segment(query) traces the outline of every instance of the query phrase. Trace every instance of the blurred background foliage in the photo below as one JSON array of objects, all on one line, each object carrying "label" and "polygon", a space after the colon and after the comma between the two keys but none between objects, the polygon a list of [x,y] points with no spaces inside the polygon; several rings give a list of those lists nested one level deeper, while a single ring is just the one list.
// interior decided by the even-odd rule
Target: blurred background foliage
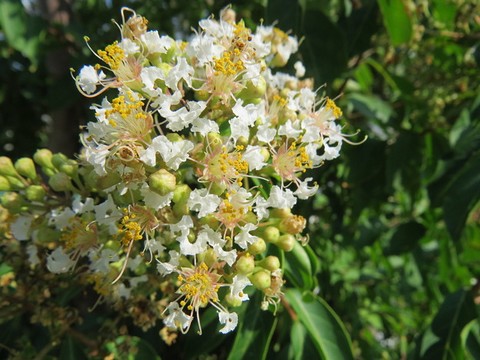
[{"label": "blurred background foliage", "polygon": [[[190,358],[240,359],[244,358],[307,359],[480,359],[479,305],[480,301],[480,56],[480,6],[477,0],[258,0],[233,2],[234,11],[252,28],[261,21],[289,30],[303,39],[299,56],[320,92],[336,98],[344,112],[345,132],[361,131],[355,141],[366,135],[369,139],[359,146],[345,145],[340,159],[310,173],[322,187],[315,200],[302,203],[298,210],[309,219],[310,243],[287,254],[284,260],[287,283],[285,306],[275,317],[250,305],[236,334],[226,336],[210,331],[199,338],[193,331],[169,347],[162,343],[155,328],[145,333],[111,311],[88,313],[86,306],[75,302],[75,290],[64,286],[69,292],[54,292],[60,281],[41,273],[52,288],[31,291],[51,291],[58,305],[68,305],[82,314],[83,323],[62,330],[46,323],[31,325],[28,296],[16,315],[0,313],[0,354],[14,358],[55,358],[68,359],[101,358],[102,351],[115,359]],[[119,21],[119,7],[127,5],[148,18],[152,28],[184,39],[199,20],[222,9],[229,1],[197,0],[0,0],[0,153],[15,158],[29,156],[40,146],[71,155],[78,150],[78,128],[89,120],[88,102],[78,94],[68,69],[96,62],[82,39],[88,34],[93,48],[100,48],[119,37],[113,18]],[[204,325],[212,314],[204,313]],[[9,270],[0,268],[0,276]]]}]

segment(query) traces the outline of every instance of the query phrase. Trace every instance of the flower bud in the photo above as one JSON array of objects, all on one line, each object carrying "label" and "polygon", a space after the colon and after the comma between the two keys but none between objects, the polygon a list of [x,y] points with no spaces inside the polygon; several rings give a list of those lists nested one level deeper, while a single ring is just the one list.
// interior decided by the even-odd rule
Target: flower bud
[{"label": "flower bud", "polygon": [[292,215],[290,216],[285,218],[280,222],[279,227],[280,231],[281,231],[285,233],[296,235],[295,234],[301,233],[304,229],[306,225],[306,220],[303,216],[297,215]]},{"label": "flower bud", "polygon": [[295,244],[296,240],[294,236],[290,234],[286,234],[281,236],[276,244],[278,247],[287,252],[291,251],[293,248]]},{"label": "flower bud", "polygon": [[5,176],[1,176],[0,174],[0,191],[7,191],[11,190],[11,186],[8,180]]},{"label": "flower bud", "polygon": [[161,169],[156,172],[150,175],[148,179],[148,182],[150,189],[163,196],[164,196],[171,192],[175,190],[176,186],[176,177],[165,169]]},{"label": "flower bud", "polygon": [[238,307],[242,305],[242,301],[240,298],[232,296],[229,292],[228,294],[226,294],[224,298],[227,303],[232,307]]},{"label": "flower bud", "polygon": [[50,178],[48,182],[49,186],[55,191],[58,192],[63,192],[71,190],[72,188],[71,179],[65,174],[60,172],[55,174],[51,177]]},{"label": "flower bud", "polygon": [[6,176],[6,178],[10,184],[12,190],[21,190],[25,188],[25,185],[20,178],[15,177],[11,176]]},{"label": "flower bud", "polygon": [[45,225],[39,228],[35,236],[36,240],[42,243],[46,243],[53,242],[58,240],[60,236],[60,232]]},{"label": "flower bud", "polygon": [[177,133],[168,133],[166,136],[169,141],[172,142],[177,142],[183,140],[182,136]]},{"label": "flower bud", "polygon": [[266,82],[262,75],[255,78],[256,85],[252,80],[248,80],[245,87],[236,95],[236,97],[246,101],[263,97],[266,91]]},{"label": "flower bud", "polygon": [[72,159],[67,159],[64,163],[59,166],[59,171],[63,172],[64,173],[70,177],[74,177],[77,175],[78,169],[78,165],[76,161]]},{"label": "flower bud", "polygon": [[15,163],[15,168],[19,174],[27,178],[32,180],[36,178],[37,176],[35,166],[32,159],[30,158],[25,157],[18,159]]},{"label": "flower bud", "polygon": [[271,285],[271,278],[270,273],[268,270],[262,269],[251,275],[249,276],[249,280],[251,281],[253,286],[259,290],[263,290],[270,287]]},{"label": "flower bud", "polygon": [[261,267],[272,272],[280,268],[280,260],[275,256],[267,256],[267,257],[257,262],[256,261],[256,265]]},{"label": "flower bud", "polygon": [[23,197],[19,194],[15,192],[6,192],[1,195],[0,201],[3,207],[4,207],[12,213],[16,213],[20,212],[22,207],[25,203]]},{"label": "flower bud", "polygon": [[60,170],[61,165],[62,165],[68,161],[68,159],[64,154],[60,153],[55,153],[57,154],[53,154],[51,158],[51,161],[53,165],[56,169]]},{"label": "flower bud", "polygon": [[266,241],[270,243],[276,243],[278,240],[280,236],[280,232],[278,228],[273,226],[268,226],[263,229],[262,230],[262,238]]},{"label": "flower bud", "polygon": [[197,260],[199,263],[203,262],[209,267],[210,267],[218,261],[218,257],[214,250],[211,248],[209,248],[209,249],[197,255]]},{"label": "flower bud", "polygon": [[175,202],[172,208],[175,215],[175,216],[180,217],[181,217],[184,215],[188,215],[190,211],[187,202],[177,202],[176,204]]},{"label": "flower bud", "polygon": [[246,275],[246,274],[250,274],[254,270],[255,266],[255,262],[253,256],[252,256],[248,253],[244,254],[246,255],[239,257],[235,264],[235,269],[236,269],[238,273]]},{"label": "flower bud", "polygon": [[266,245],[265,241],[261,238],[258,238],[255,242],[248,247],[248,252],[253,255],[261,254],[262,253],[266,251]]},{"label": "flower bud", "polygon": [[29,185],[25,191],[25,195],[27,199],[27,200],[41,202],[44,198],[46,194],[45,190],[42,186],[38,185]]},{"label": "flower bud", "polygon": [[18,174],[14,167],[12,162],[11,159],[5,156],[1,156],[0,159],[0,175],[7,176],[18,177]]},{"label": "flower bud", "polygon": [[270,217],[273,218],[284,218],[288,217],[292,215],[291,210],[292,209],[286,208],[276,208],[270,210]]},{"label": "flower bud", "polygon": [[181,185],[176,186],[172,199],[174,203],[185,202],[187,202],[189,198],[191,191],[190,187],[189,186],[185,184],[181,184]]},{"label": "flower bud", "polygon": [[115,172],[110,172],[106,175],[101,177],[98,177],[96,173],[93,170],[92,173],[88,178],[96,178],[96,187],[101,190],[107,189],[117,184],[121,181],[121,177]]},{"label": "flower bud", "polygon": [[207,215],[203,217],[198,220],[201,225],[208,225],[210,228],[215,229],[219,226],[219,222],[217,218],[216,218],[214,214],[207,214]]},{"label": "flower bud", "polygon": [[41,149],[37,150],[33,157],[33,159],[36,163],[42,167],[49,168],[51,168],[50,169],[54,167],[52,163],[52,154],[50,150],[46,149]]}]

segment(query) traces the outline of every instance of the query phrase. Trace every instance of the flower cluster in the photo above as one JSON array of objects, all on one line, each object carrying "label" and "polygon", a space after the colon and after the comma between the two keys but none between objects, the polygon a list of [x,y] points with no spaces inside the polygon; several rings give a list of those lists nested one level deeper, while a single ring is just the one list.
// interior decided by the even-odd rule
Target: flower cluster
[{"label": "flower cluster", "polygon": [[[298,47],[298,40],[275,27],[259,25],[254,33],[227,8],[218,21],[211,18],[200,21],[198,30],[186,43],[147,29],[148,21],[127,8],[122,10],[121,40],[95,52],[99,64],[84,66],[74,78],[79,91],[87,97],[107,96],[92,107],[97,121],[88,123],[81,137],[83,149],[77,161],[42,149],[32,159],[22,158],[14,165],[3,156],[0,166],[0,189],[7,190],[2,197],[2,206],[8,210],[11,234],[19,241],[29,241],[26,246],[31,266],[39,266],[43,248],[50,249],[45,264],[51,273],[78,271],[80,277],[108,301],[128,300],[144,283],[152,288],[161,309],[159,313],[169,331],[187,332],[196,317],[201,332],[199,310],[209,305],[216,309],[223,334],[236,328],[238,317],[235,308],[248,300],[253,288],[264,293],[263,308],[276,307],[282,296],[282,265],[276,256],[268,255],[272,245],[282,251],[290,251],[301,238],[307,220],[291,211],[298,200],[315,196],[318,186],[305,172],[337,157],[346,138],[337,120],[343,114],[331,98],[318,98],[310,79],[302,79],[305,70],[301,61],[294,64],[295,76],[274,69],[285,65]],[[37,173],[34,162],[48,178],[46,184]]]}]

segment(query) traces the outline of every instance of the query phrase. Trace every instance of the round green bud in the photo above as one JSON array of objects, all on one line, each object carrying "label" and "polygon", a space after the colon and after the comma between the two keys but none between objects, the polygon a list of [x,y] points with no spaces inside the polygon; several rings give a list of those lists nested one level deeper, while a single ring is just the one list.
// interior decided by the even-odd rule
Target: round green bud
[{"label": "round green bud", "polygon": [[68,160],[59,166],[59,171],[60,171],[71,177],[75,177],[77,175],[78,169],[78,164],[75,160],[71,159],[66,159]]},{"label": "round green bud", "polygon": [[276,208],[271,210],[270,211],[270,218],[285,218],[291,216],[291,210],[288,208],[279,208],[281,209]]},{"label": "round green bud", "polygon": [[267,148],[262,147],[260,151],[263,157],[265,162],[267,162],[269,159],[271,155]]},{"label": "round green bud", "polygon": [[210,94],[208,91],[204,90],[197,90],[196,92],[195,90],[194,96],[197,101],[205,101],[209,99],[210,95]]},{"label": "round green bud", "polygon": [[183,140],[182,136],[177,133],[168,133],[166,136],[169,141],[172,142],[177,142]]},{"label": "round green bud", "polygon": [[148,179],[148,182],[150,189],[163,196],[164,196],[171,192],[175,190],[176,186],[176,177],[165,169],[161,169],[156,172],[150,175]]},{"label": "round green bud", "polygon": [[34,163],[32,159],[30,158],[25,157],[18,159],[15,163],[15,168],[18,173],[23,176],[27,178],[32,180],[36,178],[38,176],[37,175]]},{"label": "round green bud", "polygon": [[219,196],[221,196],[224,192],[226,188],[226,185],[222,183],[212,183],[210,189],[210,193]]},{"label": "round green bud", "polygon": [[38,185],[31,185],[26,188],[25,192],[25,196],[27,200],[31,201],[35,201],[39,202],[43,201],[44,197],[45,197],[46,193],[45,189],[42,186]]},{"label": "round green bud", "polygon": [[236,261],[235,265],[235,269],[236,269],[238,273],[246,275],[252,273],[255,267],[255,264],[254,257],[248,253],[243,256],[242,256]]},{"label": "round green bud", "polygon": [[42,167],[49,168],[51,168],[50,169],[54,167],[52,163],[52,153],[50,150],[46,149],[41,149],[37,150],[33,157],[33,159],[36,163]]},{"label": "round green bud", "polygon": [[56,153],[52,155],[51,161],[54,167],[58,170],[60,170],[61,165],[62,165],[68,161],[68,157],[61,153]]},{"label": "round green bud", "polygon": [[189,198],[191,191],[192,191],[188,185],[184,184],[179,184],[181,185],[177,185],[174,191],[174,194],[172,199],[174,203],[183,202],[187,202]]},{"label": "round green bud", "polygon": [[12,213],[16,213],[20,212],[22,207],[25,203],[23,197],[19,194],[15,192],[6,192],[1,195],[0,201],[3,207],[4,207]]},{"label": "round green bud", "polygon": [[275,256],[267,256],[267,257],[257,262],[256,265],[261,267],[272,272],[280,268],[280,260]]},{"label": "round green bud", "polygon": [[278,240],[280,236],[280,232],[278,228],[273,226],[268,226],[263,229],[262,236],[264,240],[270,243],[276,243]]},{"label": "round green bud", "polygon": [[105,243],[104,248],[113,250],[115,251],[120,250],[121,246],[122,246],[120,241],[116,240],[110,240]]},{"label": "round green bud", "polygon": [[287,252],[291,251],[293,248],[296,242],[296,240],[294,236],[290,234],[286,234],[281,236],[276,244],[278,247]]},{"label": "round green bud", "polygon": [[186,201],[182,202],[180,202],[174,203],[172,208],[175,215],[175,216],[180,217],[184,216],[189,214],[190,210],[188,206]]},{"label": "round green bud", "polygon": [[217,218],[216,218],[214,214],[209,214],[199,219],[199,223],[202,225],[207,225],[211,228],[214,229],[218,227],[219,226],[219,222]]},{"label": "round green bud", "polygon": [[224,298],[227,303],[232,307],[238,307],[242,305],[242,300],[237,297],[233,297],[230,293],[227,293]]},{"label": "round green bud", "polygon": [[107,173],[107,175],[100,177],[93,171],[92,170],[92,174],[89,177],[93,178],[96,177],[96,184],[97,188],[102,190],[107,189],[117,184],[121,181],[121,177],[115,172],[111,172]]},{"label": "round green bud", "polygon": [[0,156],[0,175],[7,176],[18,177],[18,174],[10,158],[9,158],[5,156]]},{"label": "round green bud", "polygon": [[54,191],[59,192],[63,192],[68,191],[72,189],[72,185],[71,180],[66,174],[59,172],[60,173],[56,173],[51,177],[50,178],[48,182],[49,185]]},{"label": "round green bud", "polygon": [[262,75],[255,78],[256,85],[252,80],[248,80],[245,86],[241,91],[236,94],[236,97],[245,100],[255,99],[263,97],[266,91],[266,82]]},{"label": "round green bud", "polygon": [[9,181],[8,180],[5,176],[0,175],[0,191],[7,191],[11,190],[11,186]]},{"label": "round green bud", "polygon": [[253,255],[261,254],[262,253],[266,251],[266,245],[265,241],[261,238],[258,238],[255,242],[248,247],[248,252]]},{"label": "round green bud", "polygon": [[249,276],[249,279],[254,287],[260,290],[268,289],[271,285],[271,276],[269,271],[264,269],[262,269]]},{"label": "round green bud", "polygon": [[209,267],[218,262],[218,257],[214,250],[210,247],[209,249],[197,255],[197,260],[199,263],[203,262]]}]

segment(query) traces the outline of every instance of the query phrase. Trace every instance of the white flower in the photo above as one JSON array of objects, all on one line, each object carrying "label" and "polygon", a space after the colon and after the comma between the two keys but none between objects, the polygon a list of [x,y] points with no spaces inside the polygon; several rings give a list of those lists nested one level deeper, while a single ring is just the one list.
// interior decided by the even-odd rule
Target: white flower
[{"label": "white flower", "polygon": [[86,198],[84,203],[82,203],[81,198],[79,195],[75,194],[73,199],[72,206],[72,210],[77,214],[81,214],[95,210],[94,209],[94,202],[93,198],[88,197]]},{"label": "white flower", "polygon": [[306,70],[302,62],[300,61],[296,61],[294,65],[295,72],[295,76],[300,78],[304,76]]},{"label": "white flower", "polygon": [[35,266],[40,263],[40,260],[38,256],[38,250],[36,245],[30,244],[32,245],[28,245],[26,250],[28,255],[28,262],[31,264],[29,265]]},{"label": "white flower", "polygon": [[16,218],[14,222],[11,223],[10,228],[12,234],[15,239],[20,241],[24,240],[28,240],[30,237],[30,229],[33,219],[31,216],[23,215],[21,215]]},{"label": "white flower", "polygon": [[220,323],[225,325],[221,330],[220,328],[219,332],[225,334],[235,329],[238,323],[238,316],[235,312],[229,313],[225,311],[219,311],[218,314]]},{"label": "white flower", "polygon": [[248,295],[243,292],[245,287],[252,285],[252,284],[246,275],[240,274],[234,276],[232,283],[230,287],[230,293],[233,298],[241,301],[245,301],[249,300],[249,299]]},{"label": "white flower", "polygon": [[55,226],[56,230],[61,230],[65,228],[69,225],[70,220],[75,216],[75,212],[71,209],[67,207],[68,208],[66,208],[62,210],[57,209],[53,209],[49,217],[48,224],[51,225]]},{"label": "white flower", "polygon": [[189,86],[191,86],[192,77],[194,73],[194,69],[187,63],[185,57],[180,57],[177,63],[169,72],[165,81],[166,85],[173,90],[179,90],[178,85],[179,81],[183,79],[187,84]]},{"label": "white flower", "polygon": [[240,231],[234,238],[235,243],[243,249],[245,249],[251,244],[255,242],[258,238],[258,237],[250,234],[249,232],[254,230],[257,228],[254,224],[248,223],[242,227],[240,227]]},{"label": "white flower", "polygon": [[173,197],[173,191],[163,196],[149,189],[149,185],[145,183],[142,187],[140,191],[144,200],[145,205],[153,209],[158,210],[166,206],[170,205],[171,200]]},{"label": "white flower", "polygon": [[168,36],[164,36],[160,37],[157,31],[148,31],[141,35],[140,38],[146,46],[150,54],[155,53],[166,53],[170,47],[174,44],[174,40]]},{"label": "white flower", "polygon": [[217,123],[211,120],[210,120],[203,118],[197,118],[192,121],[192,125],[191,130],[192,132],[199,133],[203,136],[205,137],[208,133],[219,133],[219,127]]},{"label": "white flower", "polygon": [[282,190],[281,188],[275,185],[271,189],[270,195],[268,201],[268,206],[275,208],[291,208],[295,205],[297,200],[295,196],[291,190],[287,189]]},{"label": "white flower", "polygon": [[248,163],[248,166],[250,170],[259,170],[263,168],[266,164],[264,160],[264,156],[261,151],[263,148],[257,145],[253,146],[252,145],[248,145],[245,151],[242,155],[243,159]]},{"label": "white flower", "polygon": [[105,79],[106,75],[101,71],[97,72],[93,66],[87,65],[89,66],[83,66],[77,78],[77,82],[80,87],[85,93],[90,94],[94,93],[96,90],[97,85],[102,81],[101,80]]},{"label": "white flower", "polygon": [[120,219],[122,215],[118,207],[114,202],[112,196],[109,194],[106,201],[99,204],[94,207],[96,221],[100,224],[107,225],[109,226],[110,234],[114,234],[117,233],[118,229],[116,225],[116,221]]},{"label": "white flower", "polygon": [[177,270],[179,263],[180,255],[181,254],[176,251],[173,250],[169,251],[170,259],[168,262],[161,262],[161,261],[157,259],[158,264],[157,265],[157,269],[160,274],[164,276],[173,272]]},{"label": "white flower", "polygon": [[182,330],[188,329],[193,319],[193,317],[185,314],[182,310],[177,302],[171,302],[164,311],[169,311],[169,315],[163,320],[165,325],[170,328],[174,329],[179,328]]},{"label": "white flower", "polygon": [[130,39],[126,38],[125,38],[117,45],[122,49],[123,49],[126,55],[133,55],[140,52],[140,48],[139,45]]},{"label": "white flower", "polygon": [[201,218],[216,211],[216,210],[221,202],[221,198],[213,194],[209,194],[207,189],[196,189],[191,192],[187,205],[190,209],[194,211],[198,211],[198,217]]},{"label": "white flower", "polygon": [[56,248],[53,252],[48,255],[47,260],[47,267],[50,272],[55,273],[63,273],[67,272],[74,266],[75,262],[64,252],[63,247],[59,246],[61,247]]},{"label": "white flower", "polygon": [[318,185],[316,184],[310,187],[307,183],[313,180],[313,177],[309,177],[304,180],[305,181],[298,180],[297,184],[298,188],[297,189],[294,193],[299,199],[307,199],[312,196],[316,194],[318,189]]},{"label": "white flower", "polygon": [[257,137],[259,141],[266,143],[270,143],[274,138],[277,132],[276,130],[272,128],[267,124],[263,124],[257,127]]},{"label": "white flower", "polygon": [[188,103],[188,107],[182,107],[175,111],[171,111],[169,107],[160,107],[159,112],[167,121],[167,127],[173,131],[177,132],[187,127],[200,117],[200,115],[206,107],[206,102],[202,101],[193,101]]},{"label": "white flower", "polygon": [[292,138],[296,139],[297,138],[301,135],[302,131],[302,130],[297,128],[300,123],[297,119],[296,121],[292,123],[291,119],[287,120],[285,124],[280,126],[278,132],[279,135],[282,135],[287,137],[288,138]]},{"label": "white flower", "polygon": [[213,249],[219,260],[225,261],[229,266],[232,266],[235,262],[237,258],[237,253],[235,249],[228,251],[223,250],[221,246],[217,244],[213,245]]},{"label": "white flower", "polygon": [[89,252],[88,256],[91,262],[90,267],[91,271],[100,273],[104,274],[108,274],[110,271],[110,263],[116,262],[120,259],[118,255],[113,249],[103,249],[99,251],[93,249]]},{"label": "white flower", "polygon": [[173,170],[178,170],[181,163],[185,162],[188,157],[188,152],[193,149],[194,146],[192,142],[187,140],[182,140],[175,142],[170,142],[166,136],[161,135],[154,138],[148,148],[140,155],[140,159],[146,164],[150,166],[156,166],[156,153],[159,152],[168,167]]},{"label": "white flower", "polygon": [[268,200],[265,199],[261,196],[257,196],[255,200],[255,205],[253,209],[257,216],[258,220],[261,220],[269,217],[269,210],[267,209],[269,205]]}]

